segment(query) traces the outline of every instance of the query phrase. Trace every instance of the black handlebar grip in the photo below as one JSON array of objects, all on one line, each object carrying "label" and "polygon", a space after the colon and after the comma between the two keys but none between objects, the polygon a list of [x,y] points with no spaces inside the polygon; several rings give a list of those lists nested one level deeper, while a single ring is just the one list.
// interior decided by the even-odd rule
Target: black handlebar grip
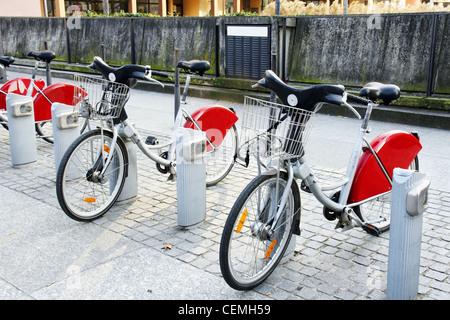
[{"label": "black handlebar grip", "polygon": [[152,75],[153,75],[166,78],[168,77],[168,74],[163,72],[155,71],[152,70]]},{"label": "black handlebar grip", "polygon": [[365,105],[367,105],[371,102],[370,101],[364,98],[348,93],[347,94],[347,99],[352,101],[358,103]]}]

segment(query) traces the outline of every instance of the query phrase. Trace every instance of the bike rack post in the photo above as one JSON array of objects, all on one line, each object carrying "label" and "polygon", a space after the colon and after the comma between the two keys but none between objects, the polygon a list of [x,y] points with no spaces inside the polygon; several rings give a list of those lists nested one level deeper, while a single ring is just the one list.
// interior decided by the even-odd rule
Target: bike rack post
[{"label": "bike rack post", "polygon": [[8,81],[7,78],[6,68],[4,66],[0,64],[0,84],[3,84],[7,82]]},{"label": "bike rack post", "polygon": [[423,215],[428,206],[427,201],[430,181],[425,178],[425,174],[399,168],[395,168],[393,177],[391,213],[388,265],[387,288],[387,299],[392,300],[401,300],[414,299],[417,294],[419,285],[420,258],[421,246]]},{"label": "bike rack post", "polygon": [[72,106],[60,103],[53,103],[51,108],[54,148],[55,167],[57,172],[59,167],[60,162],[65,153],[67,149],[72,143],[79,135],[79,117],[74,111]]},{"label": "bike rack post", "polygon": [[294,234],[292,234],[290,241],[287,247],[282,259],[281,258],[280,264],[283,264],[290,261],[294,254],[296,245],[296,235]]},{"label": "bike rack post", "polygon": [[15,168],[23,167],[31,164],[37,161],[37,153],[36,138],[34,118],[33,100],[32,97],[8,93],[6,99],[8,121],[9,133],[10,147],[12,166]]},{"label": "bike rack post", "polygon": [[[137,161],[137,147],[130,138],[133,134],[133,130],[127,130],[127,127],[120,126],[118,134],[124,143],[127,150],[128,156],[128,173],[125,179],[124,185],[122,190],[116,202],[116,203],[121,204],[127,203],[133,201],[137,196],[138,192],[138,188]],[[116,179],[113,175],[110,179],[110,187],[115,186]],[[111,164],[111,170],[113,173],[116,165],[117,165],[114,161]],[[130,124],[133,126],[135,124]]]},{"label": "bike rack post", "polygon": [[[137,149],[136,145],[132,141],[132,140],[123,135],[119,134],[124,142],[127,149],[128,155],[128,174],[125,180],[123,188],[116,202],[116,203],[121,204],[127,203],[133,201],[137,197],[138,191],[138,185],[137,180],[138,182],[137,169]],[[114,162],[113,164],[114,168]]]},{"label": "bike rack post", "polygon": [[177,179],[177,219],[179,227],[191,227],[204,221],[206,214],[206,163],[204,158],[206,154],[206,135],[202,131],[184,128],[176,128],[176,148],[177,152],[176,157]]}]

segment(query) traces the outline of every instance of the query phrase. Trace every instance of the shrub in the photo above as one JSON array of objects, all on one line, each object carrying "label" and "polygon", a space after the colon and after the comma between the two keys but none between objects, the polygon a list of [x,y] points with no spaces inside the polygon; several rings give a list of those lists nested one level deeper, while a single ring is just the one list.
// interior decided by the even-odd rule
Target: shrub
[{"label": "shrub", "polygon": [[[394,13],[410,13],[427,12],[450,11],[450,7],[437,6],[430,3],[423,3],[415,5],[407,5],[405,6],[398,3],[373,2],[369,0],[368,4],[366,5],[357,1],[352,2],[348,7],[348,14],[371,14]],[[301,15],[332,15],[343,14],[343,5],[334,0],[333,4],[329,5],[329,1],[317,5],[311,2],[307,4],[303,1],[297,0],[292,1],[282,0],[280,3],[280,15],[290,16]],[[265,7],[261,14],[266,16],[275,15],[275,0]]]}]

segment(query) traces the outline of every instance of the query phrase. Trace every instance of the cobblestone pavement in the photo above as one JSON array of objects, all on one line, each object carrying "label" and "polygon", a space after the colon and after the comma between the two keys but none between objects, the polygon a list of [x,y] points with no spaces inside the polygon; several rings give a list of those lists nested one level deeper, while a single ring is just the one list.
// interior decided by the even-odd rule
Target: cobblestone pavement
[{"label": "cobblestone pavement", "polygon": [[[380,300],[386,298],[389,231],[379,237],[371,236],[359,229],[343,232],[334,229],[335,224],[325,219],[322,214],[322,209],[317,200],[302,192],[302,207],[301,236],[296,237],[295,251],[289,260],[278,267],[265,283],[251,291],[256,297],[279,300],[294,299],[343,299],[347,300],[360,299]],[[130,203],[115,206],[101,218],[92,223],[184,263],[215,276],[221,277],[218,259],[219,244],[223,226],[234,200],[254,175],[253,170],[236,165],[224,181],[207,189],[207,210],[205,222],[186,230],[178,227],[176,214],[177,210],[176,183],[167,181],[167,176],[158,172],[153,162],[138,151],[138,197]],[[417,299],[441,300],[450,298],[450,279],[449,275],[450,261],[450,193],[431,188],[429,195],[429,208],[424,217],[419,292]],[[55,174],[52,145],[38,140],[38,161],[27,168],[13,169],[10,158],[8,132],[1,128],[0,133],[1,185],[15,192],[24,194],[58,209],[64,215],[58,204],[55,193]],[[315,167],[316,173],[336,175],[324,167]],[[167,244],[171,244],[171,249],[161,249]]]}]

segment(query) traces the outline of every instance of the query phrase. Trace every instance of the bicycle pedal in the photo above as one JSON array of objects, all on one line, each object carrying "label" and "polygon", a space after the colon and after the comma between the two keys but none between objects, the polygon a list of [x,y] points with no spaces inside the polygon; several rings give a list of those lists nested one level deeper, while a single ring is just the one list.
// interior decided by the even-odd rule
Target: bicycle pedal
[{"label": "bicycle pedal", "polygon": [[305,183],[303,180],[301,183],[300,189],[303,191],[304,191],[308,193],[312,193],[310,189]]},{"label": "bicycle pedal", "polygon": [[235,155],[234,158],[234,162],[246,168],[248,168],[249,164],[249,156],[246,156],[245,159],[244,159],[237,155]]},{"label": "bicycle pedal", "polygon": [[370,234],[378,237],[379,235],[380,237],[381,232],[379,228],[373,225],[369,224],[365,224],[363,225],[362,226],[363,230]]},{"label": "bicycle pedal", "polygon": [[159,143],[158,139],[156,137],[152,136],[148,136],[146,139],[145,144],[150,145],[155,145]]}]

